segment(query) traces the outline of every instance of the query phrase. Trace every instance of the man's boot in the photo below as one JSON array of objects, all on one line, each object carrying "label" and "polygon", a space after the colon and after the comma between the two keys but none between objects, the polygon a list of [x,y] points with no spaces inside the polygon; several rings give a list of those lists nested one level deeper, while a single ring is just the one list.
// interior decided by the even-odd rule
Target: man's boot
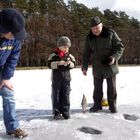
[{"label": "man's boot", "polygon": [[96,112],[100,110],[102,110],[102,106],[101,103],[94,103],[93,107],[90,108],[90,112]]},{"label": "man's boot", "polygon": [[111,101],[110,103],[109,101],[109,109],[111,113],[117,113],[116,103]]}]

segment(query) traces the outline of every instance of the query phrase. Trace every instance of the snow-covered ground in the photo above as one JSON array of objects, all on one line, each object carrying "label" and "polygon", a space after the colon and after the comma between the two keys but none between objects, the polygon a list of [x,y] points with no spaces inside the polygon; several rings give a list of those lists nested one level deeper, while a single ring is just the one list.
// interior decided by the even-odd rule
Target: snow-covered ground
[{"label": "snow-covered ground", "polygon": [[[51,92],[51,70],[21,70],[15,72],[15,76],[11,79],[14,85],[15,96],[16,102],[17,115],[20,123],[21,128],[23,128],[28,131],[29,135],[25,140],[95,140],[140,140],[140,93],[139,89],[140,85],[140,66],[133,66],[131,67],[120,67],[120,72],[117,76],[117,83],[118,99],[117,101],[118,113],[114,114],[109,113],[108,108],[109,107],[105,107],[104,110],[98,113],[89,113],[88,111],[89,107],[91,107],[93,102],[92,98],[93,90],[93,79],[91,69],[90,67],[87,76],[83,76],[80,68],[76,68],[70,71],[72,75],[71,88],[71,92],[70,96],[71,102],[71,119],[67,120],[61,120],[57,121],[52,119],[52,115]],[[2,117],[2,107],[0,107],[0,140],[17,139],[6,135]],[[78,129],[84,126],[87,127],[91,127],[98,130],[102,131],[102,134],[98,135],[95,135],[82,132]],[[86,97],[88,102],[87,114],[83,114],[81,110],[81,102],[84,93]],[[123,114],[135,115],[139,118],[135,121],[133,121],[124,119]],[[104,95],[106,98],[106,82],[104,82]],[[0,104],[2,101],[0,97]]]}]

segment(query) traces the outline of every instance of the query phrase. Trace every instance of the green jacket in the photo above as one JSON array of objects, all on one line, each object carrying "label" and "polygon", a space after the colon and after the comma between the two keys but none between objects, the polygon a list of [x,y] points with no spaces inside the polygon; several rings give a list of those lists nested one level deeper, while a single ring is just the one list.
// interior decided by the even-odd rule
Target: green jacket
[{"label": "green jacket", "polygon": [[[82,69],[87,70],[90,61],[92,62],[93,74],[95,77],[100,78],[108,78],[118,73],[119,73],[118,65],[118,61],[121,56],[122,56],[124,49],[124,47],[121,41],[121,40],[116,33],[116,32],[103,26],[103,28],[101,33],[99,36],[95,36],[92,32],[92,31],[88,34],[85,40],[85,45],[83,50],[82,65]],[[115,58],[115,63],[112,65],[108,65],[103,63],[104,60],[110,57],[111,56]]]}]

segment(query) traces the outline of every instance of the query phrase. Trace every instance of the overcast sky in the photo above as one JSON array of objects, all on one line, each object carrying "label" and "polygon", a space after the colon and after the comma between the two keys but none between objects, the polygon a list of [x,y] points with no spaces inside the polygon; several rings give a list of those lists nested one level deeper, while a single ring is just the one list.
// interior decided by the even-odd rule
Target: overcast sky
[{"label": "overcast sky", "polygon": [[[130,17],[134,16],[132,17],[139,19],[140,21],[140,0],[77,0],[78,3],[82,3],[88,7],[90,8],[94,7],[98,7],[101,10],[109,9],[112,10],[121,11],[125,11],[127,15],[131,16]],[[63,0],[66,1],[68,0]]]}]

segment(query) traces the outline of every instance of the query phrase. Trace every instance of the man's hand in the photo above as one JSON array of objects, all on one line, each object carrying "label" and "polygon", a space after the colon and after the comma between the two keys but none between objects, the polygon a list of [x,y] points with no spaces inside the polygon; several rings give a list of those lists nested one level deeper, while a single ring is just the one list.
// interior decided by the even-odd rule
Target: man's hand
[{"label": "man's hand", "polygon": [[11,80],[2,80],[0,84],[0,89],[4,86],[6,86],[8,89],[13,90],[13,86],[11,82],[9,81]]},{"label": "man's hand", "polygon": [[82,70],[84,76],[85,75],[86,76],[87,75],[87,71],[86,70]]},{"label": "man's hand", "polygon": [[115,57],[114,59],[111,55],[110,60],[111,60],[109,64],[109,65],[113,65],[115,62]]}]

